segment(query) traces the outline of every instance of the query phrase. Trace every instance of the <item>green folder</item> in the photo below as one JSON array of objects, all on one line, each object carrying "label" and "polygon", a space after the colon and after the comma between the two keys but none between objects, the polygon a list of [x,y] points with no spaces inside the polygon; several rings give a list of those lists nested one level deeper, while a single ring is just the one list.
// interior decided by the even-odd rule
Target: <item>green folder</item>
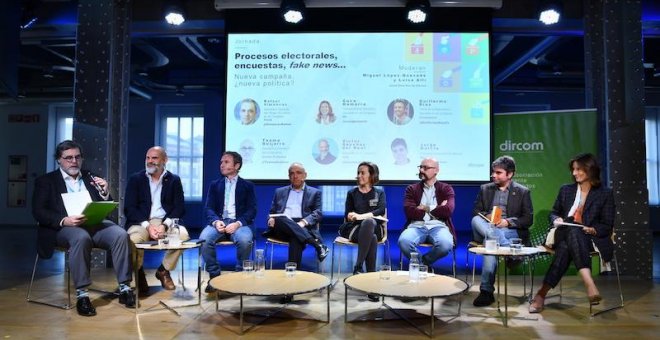
[{"label": "green folder", "polygon": [[86,206],[82,213],[87,218],[86,222],[82,225],[88,226],[92,226],[100,224],[112,211],[116,209],[119,203],[111,201],[97,201],[93,202],[89,202]]}]

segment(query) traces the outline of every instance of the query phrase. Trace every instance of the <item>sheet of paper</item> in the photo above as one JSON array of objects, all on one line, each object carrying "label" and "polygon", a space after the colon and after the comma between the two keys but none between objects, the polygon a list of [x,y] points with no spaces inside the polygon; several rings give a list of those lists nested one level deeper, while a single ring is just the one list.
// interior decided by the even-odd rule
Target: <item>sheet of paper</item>
[{"label": "sheet of paper", "polygon": [[78,192],[66,193],[61,194],[65,208],[67,212],[68,216],[76,215],[80,215],[84,210],[88,203],[92,201],[91,197],[88,191],[83,190]]},{"label": "sheet of paper", "polygon": [[557,222],[559,223],[554,223],[555,226],[568,226],[581,227],[579,228],[585,227],[585,225],[572,223],[564,222]]}]

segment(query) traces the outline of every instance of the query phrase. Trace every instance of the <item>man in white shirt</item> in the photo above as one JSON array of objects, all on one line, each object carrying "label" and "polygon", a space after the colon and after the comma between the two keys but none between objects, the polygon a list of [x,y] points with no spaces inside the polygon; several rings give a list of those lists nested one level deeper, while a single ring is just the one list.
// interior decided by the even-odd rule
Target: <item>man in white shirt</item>
[{"label": "man in white shirt", "polygon": [[[154,146],[147,151],[145,159],[145,169],[131,175],[127,184],[124,203],[125,225],[131,238],[132,251],[137,253],[137,259],[133,265],[139,268],[137,281],[140,293],[147,293],[149,288],[143,266],[143,252],[135,249],[135,244],[165,237],[168,229],[172,227],[173,219],[181,219],[185,213],[184,200],[184,193],[180,177],[167,170],[166,165],[168,159],[166,151],[161,146]],[[175,286],[169,271],[174,269],[181,254],[181,250],[168,250],[161,264],[154,275],[160,280],[162,287],[168,290],[174,290]],[[179,231],[179,238],[183,241],[188,240],[189,236],[185,227],[178,225]]]},{"label": "man in white shirt", "polygon": [[43,258],[51,258],[55,246],[68,248],[69,268],[76,288],[77,300],[76,306],[78,314],[84,316],[95,316],[96,311],[88,296],[88,287],[92,282],[90,277],[91,259],[91,251],[94,246],[110,251],[118,282],[119,302],[130,308],[135,306],[135,296],[129,285],[132,280],[131,253],[129,238],[124,229],[107,219],[96,225],[86,225],[87,216],[79,214],[71,214],[67,212],[62,195],[87,192],[92,201],[111,201],[108,184],[104,179],[94,176],[88,171],[81,170],[83,159],[82,147],[77,142],[66,140],[57,145],[55,158],[59,165],[59,169],[38,177],[35,182],[32,206],[34,218],[38,221],[38,253]]}]

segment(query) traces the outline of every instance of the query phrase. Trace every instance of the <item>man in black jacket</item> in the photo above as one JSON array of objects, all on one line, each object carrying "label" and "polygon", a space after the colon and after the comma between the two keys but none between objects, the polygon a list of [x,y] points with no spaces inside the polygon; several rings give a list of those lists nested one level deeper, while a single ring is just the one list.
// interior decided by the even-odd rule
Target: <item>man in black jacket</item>
[{"label": "man in black jacket", "polygon": [[110,251],[119,284],[119,302],[129,307],[135,307],[135,296],[129,287],[132,280],[131,253],[128,236],[123,229],[110,220],[104,220],[96,225],[85,225],[86,216],[75,212],[68,213],[65,207],[63,195],[85,197],[94,201],[111,201],[107,183],[104,179],[91,175],[90,172],[81,170],[83,159],[82,147],[77,142],[66,140],[57,145],[55,158],[59,165],[59,169],[36,178],[33,199],[33,216],[38,222],[38,242],[40,257],[51,258],[55,246],[68,248],[70,269],[76,289],[77,297],[77,311],[82,316],[96,316],[96,311],[89,298],[87,288],[91,283],[90,273],[91,251],[93,247],[99,247]]}]

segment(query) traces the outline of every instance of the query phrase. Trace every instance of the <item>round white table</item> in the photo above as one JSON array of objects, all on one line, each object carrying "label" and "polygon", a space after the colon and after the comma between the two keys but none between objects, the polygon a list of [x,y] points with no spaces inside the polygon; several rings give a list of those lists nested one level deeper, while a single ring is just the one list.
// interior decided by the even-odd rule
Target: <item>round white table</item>
[{"label": "round white table", "polygon": [[[345,293],[345,321],[347,323],[348,289],[358,290],[365,293],[378,295],[382,297],[382,305],[423,333],[431,337],[433,336],[435,316],[434,313],[434,302],[435,298],[441,298],[453,296],[465,292],[468,288],[467,282],[449,276],[429,274],[426,279],[415,282],[410,282],[408,272],[406,271],[397,271],[391,273],[389,280],[381,280],[379,272],[364,273],[350,276],[344,279]],[[431,299],[431,326],[430,333],[428,333],[410,320],[385,303],[384,297],[409,298],[424,298]],[[459,300],[458,314],[460,314],[461,303]]]},{"label": "round white table", "polygon": [[[468,248],[468,251],[474,254],[481,255],[489,255],[496,256],[498,261],[504,261],[508,257],[514,257],[527,258],[535,255],[541,252],[540,248],[532,247],[523,247],[519,250],[514,251],[509,247],[499,247],[493,251],[486,250],[486,247],[476,247]],[[503,323],[505,327],[508,327],[508,302],[507,298],[508,294],[508,271],[504,269],[504,307],[505,309],[503,317]],[[500,293],[499,288],[499,282],[500,270],[497,271],[498,283],[498,310],[500,310],[499,301],[499,297]]]},{"label": "round white table", "polygon": [[[241,335],[277,313],[286,307],[286,304],[281,307],[274,312],[267,315],[264,319],[244,330],[243,325],[243,296],[290,296],[318,291],[325,289],[327,290],[327,314],[325,322],[329,324],[330,316],[330,279],[324,276],[316,273],[301,271],[296,271],[295,277],[287,277],[285,270],[265,270],[263,277],[257,277],[255,273],[235,272],[220,275],[210,280],[209,284],[219,291],[226,292],[232,294],[239,295],[240,299],[240,309],[239,313],[240,333]],[[219,311],[218,302],[218,296],[216,293],[216,311]]]},{"label": "round white table", "polygon": [[[202,240],[190,240],[182,242],[180,245],[175,246],[171,245],[159,245],[153,242],[139,243],[135,244],[138,251],[151,251],[184,250],[198,249],[197,291],[197,303],[179,305],[175,306],[170,306],[161,300],[159,300],[159,304],[168,310],[179,316],[181,315],[173,308],[196,306],[201,306],[201,246],[203,242]],[[180,256],[181,261],[181,265],[180,269],[181,273],[181,284],[184,291],[186,290],[184,276],[185,271],[184,262],[184,256]],[[136,299],[135,310],[137,315],[139,311],[139,289],[135,289]],[[134,268],[135,274],[135,282],[137,287],[138,273],[139,268]],[[152,311],[152,306],[145,311]]]}]

